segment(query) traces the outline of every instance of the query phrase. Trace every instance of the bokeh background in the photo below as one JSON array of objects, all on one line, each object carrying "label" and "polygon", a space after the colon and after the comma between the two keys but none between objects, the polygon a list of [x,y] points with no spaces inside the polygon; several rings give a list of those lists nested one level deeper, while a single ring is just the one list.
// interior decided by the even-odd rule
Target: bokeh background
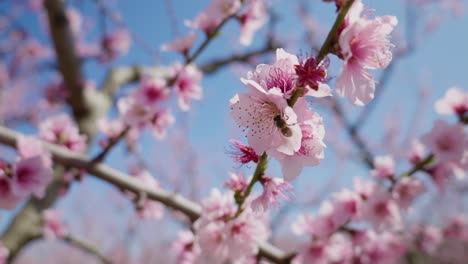
[{"label": "bokeh background", "polygon": [[[468,1],[427,1],[433,4],[408,6],[405,1],[365,0],[369,15],[396,15],[399,23],[393,38],[395,45],[395,62],[386,73],[388,78],[376,104],[371,107],[369,117],[359,131],[375,154],[391,154],[403,160],[397,165],[402,169],[410,167],[403,159],[412,140],[429,130],[433,121],[438,118],[434,111],[434,103],[450,86],[468,87],[468,18],[465,11]],[[243,171],[248,176],[254,168],[235,164],[226,152],[229,148],[228,140],[244,138],[230,118],[228,101],[235,94],[246,90],[238,79],[260,63],[268,63],[274,59],[274,53],[267,53],[249,62],[231,64],[203,77],[203,100],[193,102],[190,112],[175,111],[176,122],[163,141],[157,141],[147,133],[143,135],[138,151],[151,172],[165,188],[179,192],[198,201],[209,194],[210,188],[221,188],[230,171]],[[147,259],[164,259],[168,256],[161,250],[169,245],[183,225],[173,219],[178,217],[168,210],[163,220],[155,221],[140,220],[135,216],[133,204],[115,188],[93,177],[85,177],[81,183],[73,186],[70,191],[56,206],[73,232],[97,242],[105,250],[131,257],[147,255]],[[131,32],[133,40],[129,53],[106,66],[92,60],[84,63],[86,78],[99,86],[104,80],[108,69],[121,65],[169,65],[183,58],[176,53],[160,52],[160,45],[190,31],[183,22],[196,16],[210,2],[203,0],[192,1],[176,0],[103,1],[107,7],[120,13],[124,24],[117,25],[103,15],[94,0],[76,0],[67,2],[82,13],[84,21],[85,40],[91,44],[105,30],[111,30],[123,25]],[[351,186],[354,176],[366,177],[368,173],[347,133],[324,102],[310,101],[312,108],[323,116],[327,133],[325,158],[319,166],[307,169],[293,182],[296,196],[289,206],[272,211],[273,226],[278,232],[275,238],[280,244],[290,236],[290,222],[300,210],[315,212],[320,201],[334,191]],[[272,33],[276,42],[288,52],[296,54],[314,53],[324,39],[335,18],[335,6],[317,1],[271,0],[271,7],[274,21],[257,33],[251,46],[246,48],[238,43],[239,28],[237,23],[231,21],[196,61],[196,65],[203,65],[216,59],[263,47],[267,36]],[[57,242],[40,241],[32,244],[19,259],[17,263],[51,263],[48,255],[55,254],[86,259],[82,253]],[[17,18],[41,43],[50,44],[43,17],[31,11],[25,11]],[[125,171],[136,162],[121,143],[107,159],[110,166]],[[340,98],[347,117],[352,123],[365,108],[355,106]],[[46,72],[34,77],[34,93],[39,93],[54,76]],[[331,87],[341,66],[337,58],[332,57],[329,72]],[[0,8],[3,16],[14,12],[16,1],[1,1]],[[467,211],[465,200],[443,207],[448,212]],[[436,200],[424,196],[419,203],[420,208],[442,204],[444,199]],[[14,212],[0,211],[0,230],[5,227]],[[268,175],[281,176],[278,164],[274,161],[269,163]],[[18,124],[17,128],[26,133],[34,133],[34,127],[26,124]],[[136,85],[129,85],[118,92],[123,96]],[[427,214],[428,221],[441,221],[436,214]],[[382,76],[382,70],[373,73],[377,81]],[[97,153],[100,147],[95,143],[90,153]],[[196,47],[203,39],[200,33]],[[8,107],[8,102],[2,101],[3,107]],[[109,115],[116,116],[115,108]],[[37,262],[28,262],[34,257]]]}]

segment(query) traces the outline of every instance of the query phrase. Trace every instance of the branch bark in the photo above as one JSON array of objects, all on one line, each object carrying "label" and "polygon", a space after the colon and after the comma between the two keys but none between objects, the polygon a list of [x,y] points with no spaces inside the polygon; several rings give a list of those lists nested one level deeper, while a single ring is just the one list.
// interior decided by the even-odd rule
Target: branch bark
[{"label": "branch bark", "polygon": [[83,240],[69,235],[68,235],[63,238],[63,241],[67,243],[84,251],[85,252],[90,254],[94,256],[100,260],[102,264],[111,264],[112,262],[97,249],[97,247],[88,241]]},{"label": "branch bark", "polygon": [[[201,214],[201,206],[193,201],[187,199],[182,196],[163,189],[155,189],[151,188],[130,176],[126,174],[111,168],[101,163],[92,163],[92,161],[83,155],[71,152],[61,147],[49,143],[43,142],[45,147],[50,151],[55,162],[67,167],[81,169],[86,169],[88,173],[94,176],[112,184],[121,189],[129,191],[137,194],[146,193],[148,199],[160,202],[167,206],[179,211],[183,213],[194,222]],[[283,252],[282,250],[269,243],[259,243],[260,249],[259,254],[263,257],[268,259],[273,262],[278,263],[289,263],[294,255]],[[5,127],[0,127],[0,144],[4,144],[15,148],[18,137],[22,135]]]}]

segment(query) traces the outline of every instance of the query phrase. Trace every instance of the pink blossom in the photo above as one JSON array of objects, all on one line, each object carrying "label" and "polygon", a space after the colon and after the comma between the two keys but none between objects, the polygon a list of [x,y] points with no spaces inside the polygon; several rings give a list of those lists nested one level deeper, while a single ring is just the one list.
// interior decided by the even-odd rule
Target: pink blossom
[{"label": "pink blossom", "polygon": [[179,52],[184,55],[188,55],[188,53],[190,49],[195,41],[197,36],[195,32],[192,31],[185,36],[178,38],[171,42],[166,44],[161,45],[161,50],[166,51],[174,51]]},{"label": "pink blossom", "polygon": [[299,150],[295,151],[293,155],[287,155],[277,151],[271,151],[268,153],[279,160],[281,164],[283,176],[286,180],[291,181],[302,172],[303,167],[318,165],[324,157],[325,142],[323,142],[325,134],[325,130],[323,124],[322,117],[316,113],[306,108],[306,101],[303,99],[299,99],[295,105],[294,110],[298,116],[298,122],[300,126],[302,134],[301,145]]},{"label": "pink blossom", "polygon": [[326,201],[321,204],[318,215],[314,217],[306,215],[300,215],[297,221],[292,225],[293,231],[297,234],[308,234],[320,238],[326,238],[348,222],[354,219],[359,215],[362,201],[358,195],[348,190],[344,190],[334,195],[331,201]]},{"label": "pink blossom", "polygon": [[243,12],[239,15],[239,19],[241,26],[240,43],[244,45],[250,45],[252,42],[253,36],[257,30],[258,30],[266,23],[268,19],[268,15],[266,6],[263,0],[246,0],[246,7]]},{"label": "pink blossom", "polygon": [[69,95],[63,80],[54,80],[47,84],[47,85],[44,90],[44,95],[48,103],[52,105],[56,104],[63,103],[65,100]]},{"label": "pink blossom", "polygon": [[202,78],[202,72],[195,66],[191,64],[184,66],[179,63],[173,64],[174,75],[176,79],[174,83],[174,87],[176,92],[178,96],[178,104],[181,110],[186,111],[190,110],[190,100],[200,100],[203,94],[202,91],[202,87],[200,86],[200,82]]},{"label": "pink blossom", "polygon": [[426,153],[426,149],[424,145],[418,140],[412,142],[410,150],[408,154],[408,158],[411,163],[416,164],[417,164],[423,161],[425,157]]},{"label": "pink blossom", "polygon": [[212,0],[208,7],[197,16],[194,20],[190,21],[185,21],[186,25],[192,28],[203,30],[206,34],[212,34],[214,29],[226,18],[231,15],[235,14],[241,7],[241,0]]},{"label": "pink blossom", "polygon": [[269,231],[266,226],[266,224],[261,217],[259,217],[248,211],[246,211],[235,219],[226,223],[226,229],[228,236],[227,242],[229,250],[229,259],[234,260],[245,258],[257,255],[259,250],[258,245],[259,242],[263,242],[267,240],[269,236]]},{"label": "pink blossom", "polygon": [[259,159],[258,154],[254,151],[255,150],[247,145],[246,145],[239,141],[232,139],[229,141],[231,144],[231,149],[233,149],[227,153],[235,160],[233,161],[235,161],[239,163],[244,164],[248,163],[252,161],[256,163],[260,160]]},{"label": "pink blossom", "polygon": [[101,43],[102,48],[104,53],[100,59],[103,61],[109,61],[114,59],[118,56],[122,56],[126,54],[130,48],[131,44],[131,35],[126,29],[120,29],[116,31],[106,35],[102,38]]},{"label": "pink blossom", "polygon": [[293,261],[294,264],[299,264],[316,263],[320,264],[335,263],[352,263],[353,253],[353,248],[351,242],[349,238],[341,234],[334,234],[330,238],[321,240],[314,240],[302,246],[297,256]]},{"label": "pink blossom", "polygon": [[209,222],[228,219],[234,215],[236,211],[234,204],[233,193],[231,192],[227,192],[223,194],[217,189],[212,189],[209,197],[204,199],[202,202],[202,214],[200,218],[196,221],[195,226],[198,227],[202,226]]},{"label": "pink blossom", "polygon": [[375,82],[372,76],[368,71],[370,69],[385,69],[392,60],[392,54],[391,50],[393,47],[389,40],[389,36],[393,30],[397,23],[396,17],[390,16],[377,17],[373,19],[369,19],[365,17],[359,17],[363,7],[362,3],[359,1],[354,3],[349,12],[345,23],[345,27],[339,36],[339,43],[341,51],[341,55],[344,60],[343,68],[336,81],[336,88],[339,95],[347,97],[353,104],[360,105],[365,105],[374,98]]},{"label": "pink blossom", "polygon": [[362,219],[369,221],[376,226],[380,227],[399,228],[401,224],[401,217],[399,209],[397,204],[392,198],[390,193],[385,190],[376,187],[373,191],[362,205]]},{"label": "pink blossom", "polygon": [[18,203],[22,200],[26,198],[25,196],[19,196],[15,194],[12,190],[12,184],[10,179],[5,174],[4,170],[0,170],[0,208],[5,209],[14,209]]},{"label": "pink blossom", "polygon": [[225,186],[235,192],[243,192],[248,185],[248,184],[245,179],[244,174],[240,173],[229,173],[229,181],[225,183]]},{"label": "pink blossom", "polygon": [[418,228],[416,236],[417,243],[422,250],[427,253],[432,255],[432,254],[436,253],[436,251],[439,247],[443,241],[443,235],[440,229],[436,227],[432,226],[425,226]]},{"label": "pink blossom", "polygon": [[63,146],[72,151],[77,152],[82,152],[86,147],[86,136],[80,134],[76,125],[67,114],[60,114],[55,116],[50,117],[42,122],[39,126],[39,134],[40,138],[47,142],[57,144]]},{"label": "pink blossom", "polygon": [[380,179],[382,179],[391,178],[395,173],[395,163],[393,157],[389,155],[385,156],[381,156],[375,157],[375,158],[373,162],[374,169],[370,172],[370,176]]},{"label": "pink blossom", "polygon": [[103,119],[98,120],[97,126],[100,132],[102,133],[109,138],[115,138],[119,136],[125,128],[125,124],[119,119],[109,120],[107,118],[103,118]]},{"label": "pink blossom", "polygon": [[[247,138],[250,146],[254,149],[256,153],[262,153],[267,150],[274,149],[285,154],[291,155],[300,149],[302,135],[300,127],[297,123],[297,118],[296,114],[292,108],[288,106],[287,102],[283,97],[281,90],[277,88],[272,88],[266,92],[259,84],[252,80],[241,79],[247,86],[249,93],[243,93],[235,95],[230,101],[231,109],[231,115],[236,123],[247,130]],[[278,128],[277,124],[280,120],[285,125],[284,129]]]},{"label": "pink blossom", "polygon": [[458,167],[452,162],[443,162],[435,165],[434,167],[427,169],[427,171],[431,176],[432,179],[438,188],[441,192],[445,191],[445,187],[448,181],[454,176],[455,172],[455,171]]},{"label": "pink blossom", "polygon": [[416,197],[426,191],[426,189],[422,181],[414,178],[404,177],[406,178],[398,179],[398,180],[393,190],[392,195],[399,207],[404,208],[404,209],[408,208]]},{"label": "pink blossom", "polygon": [[352,220],[359,216],[362,206],[363,201],[362,200],[357,193],[350,191],[346,189],[336,193],[332,196],[332,201],[334,210],[333,215],[333,221],[338,225],[343,225],[347,222]]},{"label": "pink blossom", "polygon": [[165,80],[161,78],[157,77],[147,76],[143,77],[137,90],[135,90],[134,94],[136,101],[144,105],[153,106],[165,100],[169,97],[169,88],[168,88]]},{"label": "pink blossom", "polygon": [[334,221],[337,219],[335,216],[336,211],[333,205],[330,201],[324,201],[321,205],[317,216],[300,216],[297,221],[293,225],[293,231],[297,234],[302,234],[304,233],[311,236],[324,239],[328,237],[339,228],[340,228],[343,223]]},{"label": "pink blossom", "polygon": [[246,211],[238,217],[228,222],[220,221],[211,222],[201,227],[196,229],[196,233],[197,241],[200,246],[204,263],[223,263],[227,261],[241,260],[258,254],[258,243],[264,241],[268,238],[269,234],[262,219],[252,214],[252,212]]},{"label": "pink blossom", "polygon": [[178,232],[177,238],[172,244],[171,250],[176,257],[176,264],[192,264],[196,263],[197,258],[200,253],[200,250],[198,246],[195,242],[195,236],[191,231],[187,230],[183,230]]},{"label": "pink blossom", "polygon": [[167,129],[170,126],[174,124],[175,120],[175,119],[170,109],[163,109],[157,112],[156,112],[154,116],[151,121],[151,126],[153,134],[157,139],[161,139],[165,138]]},{"label": "pink blossom", "polygon": [[364,264],[380,263],[384,264],[399,263],[398,260],[403,256],[406,251],[408,247],[402,238],[394,234],[389,232],[377,233],[371,230],[362,234],[361,242],[359,245],[361,250],[358,261]]},{"label": "pink blossom", "polygon": [[83,18],[81,14],[78,9],[72,8],[67,8],[66,13],[67,17],[69,22],[70,28],[74,36],[78,38],[81,33],[81,31],[83,23]]},{"label": "pink blossom", "polygon": [[129,95],[118,100],[117,105],[120,114],[123,122],[127,125],[133,127],[141,127],[149,123],[154,116],[157,110],[154,106],[145,104],[143,104],[136,99],[134,95]]},{"label": "pink blossom", "polygon": [[261,92],[266,92],[272,89],[276,89],[280,91],[283,96],[287,99],[291,97],[295,89],[295,82],[296,76],[294,67],[299,64],[297,56],[289,53],[280,48],[276,50],[276,61],[272,64],[261,64],[257,65],[256,70],[247,72],[247,80],[241,78],[241,80],[249,89],[249,86],[257,86],[255,89],[264,90]]},{"label": "pink blossom", "polygon": [[374,193],[377,186],[374,182],[368,181],[364,181],[360,178],[355,178],[354,181],[354,189],[356,193],[360,196],[362,200],[366,200]]},{"label": "pink blossom", "polygon": [[7,262],[9,255],[9,249],[3,245],[4,244],[0,242],[0,264],[7,264]]},{"label": "pink blossom", "polygon": [[11,186],[12,192],[19,196],[26,196],[31,193],[32,193],[39,198],[42,198],[48,185],[52,179],[53,175],[53,171],[50,164],[44,164],[44,159],[40,156],[36,156],[34,157],[19,159],[14,165],[13,174],[11,180]]},{"label": "pink blossom", "polygon": [[[141,202],[143,203],[138,204],[137,212],[139,217],[143,219],[162,219],[164,211],[164,207],[161,203],[147,199]],[[159,183],[148,171],[144,170],[145,171],[138,171],[132,174],[134,177],[146,186],[150,188],[159,189],[160,185]],[[140,201],[136,201],[137,203]]]},{"label": "pink blossom", "polygon": [[319,62],[313,57],[309,57],[300,61],[298,64],[294,66],[297,77],[296,84],[298,87],[302,87],[306,89],[306,95],[317,97],[322,97],[331,96],[332,92],[330,88],[326,83],[328,82],[327,73],[327,69],[329,65],[329,60],[327,57]]},{"label": "pink blossom", "polygon": [[51,155],[45,148],[41,141],[32,137],[24,136],[20,136],[17,141],[17,149],[19,156],[23,159],[35,157],[40,156],[42,160],[44,167],[52,167],[52,160]]},{"label": "pink blossom", "polygon": [[291,191],[292,194],[293,187],[292,185],[280,178],[273,178],[263,177],[259,180],[263,186],[263,193],[258,197],[252,201],[251,205],[253,210],[259,212],[263,212],[267,211],[270,205],[278,207],[278,200],[280,199],[284,201],[289,201],[290,197],[288,196]]},{"label": "pink blossom", "polygon": [[53,239],[62,238],[68,235],[69,232],[67,227],[63,222],[60,215],[53,209],[46,209],[42,214],[42,219],[43,223],[42,226],[43,236],[47,239]]},{"label": "pink blossom", "polygon": [[443,229],[443,233],[444,237],[454,239],[466,241],[468,240],[468,223],[465,216],[463,215],[458,215],[449,220],[447,225],[445,225]]},{"label": "pink blossom", "polygon": [[443,115],[447,115],[456,114],[462,118],[468,111],[468,93],[460,88],[456,87],[452,87],[447,90],[444,98],[438,100],[435,104],[435,108],[437,113]]},{"label": "pink blossom", "polygon": [[200,246],[201,252],[200,258],[206,262],[204,263],[222,263],[227,260],[229,252],[227,241],[227,235],[225,232],[225,223],[221,221],[216,221],[214,222],[210,222],[206,224],[200,228],[196,228],[196,243]]},{"label": "pink blossom", "polygon": [[[280,48],[276,50],[276,61],[272,64],[261,64],[257,65],[256,70],[248,72],[247,78],[250,82],[254,82],[265,91],[276,88],[282,92],[284,98],[289,99],[296,90],[297,88],[301,87],[306,89],[303,93],[306,95],[319,98],[329,96],[331,95],[331,89],[324,83],[326,75],[325,66],[327,66],[327,62],[325,61],[316,65],[315,59],[309,58],[303,61],[299,61],[298,57]],[[242,82],[246,85],[246,80]]]},{"label": "pink blossom", "polygon": [[465,133],[463,125],[459,124],[449,125],[445,121],[441,120],[436,120],[430,133],[427,134],[422,137],[422,141],[433,154],[438,162],[445,162],[447,161],[460,162],[463,157],[465,149],[468,149],[468,138],[466,133]]},{"label": "pink blossom", "polygon": [[28,0],[28,5],[27,3],[28,8],[29,8],[33,11],[41,11],[41,8],[42,10],[44,4],[44,0]]},{"label": "pink blossom", "polygon": [[313,241],[301,247],[298,254],[295,258],[293,262],[295,264],[317,263],[318,264],[326,264],[330,262],[328,258],[327,249],[327,245],[326,241],[318,240],[317,241]]},{"label": "pink blossom", "polygon": [[252,213],[250,209],[246,208],[241,215],[234,219],[232,219],[236,211],[234,204],[233,193],[229,192],[222,194],[216,189],[213,189],[209,198],[202,201],[202,213],[200,218],[195,222],[194,227],[196,231],[196,240],[201,249],[202,255],[201,257],[205,263],[222,263],[228,260],[237,260],[249,257],[255,255],[258,251],[258,242],[266,240],[269,234],[265,227],[264,219]]}]

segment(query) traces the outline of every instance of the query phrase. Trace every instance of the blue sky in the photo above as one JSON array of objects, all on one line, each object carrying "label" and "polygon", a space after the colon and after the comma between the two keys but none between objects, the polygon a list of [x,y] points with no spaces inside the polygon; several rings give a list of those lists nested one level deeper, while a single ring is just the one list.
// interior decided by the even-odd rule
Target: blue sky
[{"label": "blue sky", "polygon": [[[415,52],[399,61],[391,80],[387,85],[379,104],[362,130],[363,137],[373,142],[380,143],[384,131],[390,120],[401,125],[403,131],[416,122],[411,117],[418,111],[416,136],[430,129],[432,121],[437,118],[432,107],[435,100],[443,95],[448,87],[456,85],[468,89],[468,74],[467,70],[468,52],[468,16],[455,16],[441,9],[436,13],[445,14],[439,29],[432,33],[419,34]],[[186,160],[196,159],[197,180],[204,186],[220,187],[227,178],[227,173],[238,168],[225,153],[230,138],[243,138],[229,116],[228,100],[236,93],[246,91],[238,79],[251,67],[229,67],[203,79],[204,97],[202,101],[194,102],[192,111],[183,114],[175,107],[177,114],[176,129],[172,129],[168,141],[178,140],[180,134],[188,138],[177,157],[168,143],[155,141],[145,134],[141,150],[146,160],[155,170],[155,176],[161,172],[168,175],[183,171],[182,164],[187,164]],[[169,65],[175,60],[183,60],[178,54],[158,52],[160,45],[171,40],[178,34],[188,33],[188,29],[183,25],[183,20],[192,18],[207,5],[208,1],[203,0],[195,1],[180,0],[156,1],[149,0],[131,1],[120,0],[115,3],[129,29],[158,55],[150,54],[134,43],[129,55],[116,61],[110,66],[139,64],[152,65],[159,63]],[[333,190],[349,185],[353,176],[366,175],[368,171],[358,161],[338,161],[330,143],[326,142],[329,146],[324,160],[320,166],[305,170],[294,183],[299,194],[307,189],[306,199],[322,193],[322,187],[333,176],[339,177]],[[298,18],[296,1],[282,0],[272,0],[272,6],[280,19],[275,31],[288,52],[297,54],[312,49],[303,40],[303,25]],[[252,47],[246,48],[238,44],[239,26],[235,23],[228,23],[221,33],[195,63],[202,63],[237,52],[239,53],[262,45],[263,29],[255,38]],[[405,35],[405,15],[401,1],[363,0],[378,15],[396,15],[399,21],[396,35]],[[314,3],[309,12],[326,30],[330,28],[335,18],[334,6],[316,1],[308,1]],[[94,25],[91,38],[99,32],[97,11],[92,0],[81,0],[77,5]],[[336,125],[331,124],[328,111],[318,104],[313,103],[314,110],[324,115],[327,133],[338,134],[344,144],[352,144],[343,132],[338,130]],[[96,63],[86,63],[86,78],[102,83],[107,69]],[[110,165],[116,168],[125,169],[127,164],[123,148],[118,148],[109,156]],[[340,99],[349,117],[355,117],[362,109]],[[93,180],[86,182],[94,192],[109,191],[101,182]],[[62,204],[70,204],[82,194],[78,185]],[[428,88],[427,102],[424,107],[416,103],[421,97],[421,87]],[[339,71],[340,63],[333,57],[329,76],[336,76]],[[271,162],[268,174],[281,177],[277,162]],[[24,22],[39,32],[35,18],[25,17]],[[241,169],[249,175],[254,168],[245,167]],[[272,60],[274,56],[266,56],[262,62],[266,63]],[[169,181],[161,179],[164,185],[174,188]],[[385,154],[386,150],[379,148],[375,154]],[[210,188],[200,188],[203,197]],[[417,11],[417,15],[424,19],[424,14]],[[200,33],[197,44],[203,39]],[[114,27],[111,22],[107,21],[109,27]],[[182,182],[191,180],[181,177]],[[172,23],[174,16],[178,24]],[[377,79],[380,72],[376,71],[375,75]],[[180,156],[186,161],[181,163]],[[318,42],[323,42],[324,35]],[[104,205],[98,202],[97,207]]]}]

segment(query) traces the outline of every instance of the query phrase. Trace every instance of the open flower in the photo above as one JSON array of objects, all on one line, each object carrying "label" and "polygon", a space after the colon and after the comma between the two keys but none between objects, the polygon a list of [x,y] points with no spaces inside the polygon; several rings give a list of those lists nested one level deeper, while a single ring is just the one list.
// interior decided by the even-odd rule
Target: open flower
[{"label": "open flower", "polygon": [[200,250],[198,246],[195,242],[195,238],[194,233],[188,230],[178,231],[177,239],[172,244],[171,250],[176,257],[176,264],[187,264],[194,263],[200,253]]},{"label": "open flower", "polygon": [[46,164],[41,156],[36,156],[30,158],[20,159],[14,164],[13,173],[11,180],[11,187],[13,192],[18,196],[26,196],[32,193],[41,199],[44,196],[46,188],[52,179],[53,171],[51,167]]},{"label": "open flower", "polygon": [[[292,108],[288,106],[287,102],[282,96],[281,91],[277,88],[272,89],[267,92],[255,82],[249,80],[241,79],[251,89],[250,93],[244,93],[236,95],[230,100],[231,108],[231,114],[237,124],[247,130],[247,138],[250,146],[258,153],[262,153],[270,149],[275,149],[280,152],[290,155],[299,150],[302,136],[300,127],[297,123],[297,117]],[[280,126],[277,124],[281,122]]]},{"label": "open flower", "polygon": [[150,105],[148,106],[154,105],[153,106],[165,100],[169,97],[169,90],[165,80],[161,78],[149,76],[145,76],[141,81],[139,86],[137,90],[135,90],[135,97],[138,102],[144,105]]},{"label": "open flower", "polygon": [[86,146],[86,135],[80,135],[79,131],[76,125],[72,120],[67,114],[60,114],[48,118],[39,124],[39,137],[47,142],[57,144],[63,146],[72,151],[76,152],[80,152],[84,150]]},{"label": "open flower", "polygon": [[459,124],[451,125],[442,120],[436,120],[430,133],[427,134],[422,137],[422,141],[433,154],[438,162],[445,162],[449,161],[456,162],[461,162],[465,151],[468,147],[468,137],[464,129],[463,125]]},{"label": "open flower", "polygon": [[174,83],[174,87],[176,92],[178,96],[178,104],[181,110],[186,111],[190,110],[190,100],[200,100],[203,95],[202,88],[199,83],[200,83],[202,76],[202,72],[195,66],[191,64],[184,66],[179,63],[173,64],[173,74],[176,79]]},{"label": "open flower", "polygon": [[302,135],[300,148],[291,155],[288,155],[275,150],[268,152],[274,157],[280,161],[282,169],[283,176],[286,180],[291,181],[301,173],[304,167],[317,166],[324,157],[324,152],[325,146],[324,142],[325,130],[323,124],[322,117],[306,107],[306,100],[302,98],[297,101],[294,107],[294,111],[298,114],[298,121]]},{"label": "open flower", "polygon": [[375,157],[374,161],[373,162],[374,168],[370,173],[371,176],[380,179],[385,179],[393,176],[395,172],[395,168],[394,159],[389,155],[385,156],[381,156]]},{"label": "open flower", "polygon": [[372,19],[365,17],[360,17],[363,7],[362,2],[356,1],[351,8],[347,16],[344,27],[339,36],[340,55],[344,61],[343,67],[336,81],[336,88],[339,95],[346,97],[354,104],[363,106],[373,99],[375,88],[375,82],[372,76],[368,71],[370,69],[383,69],[387,67],[392,59],[392,54],[391,50],[393,47],[389,40],[390,35],[397,23],[396,17],[392,16],[383,16]]},{"label": "open flower", "polygon": [[444,98],[438,100],[435,104],[435,108],[437,113],[444,115],[456,114],[462,118],[468,111],[468,92],[464,91],[460,88],[456,87],[450,87],[446,93]]},{"label": "open flower", "polygon": [[290,199],[290,193],[293,189],[293,186],[289,183],[280,178],[274,178],[262,177],[260,181],[263,186],[263,193],[258,197],[252,201],[251,205],[253,210],[259,212],[263,212],[267,211],[270,205],[278,207],[278,200],[289,201]]},{"label": "open flower", "polygon": [[19,196],[12,191],[12,183],[10,179],[5,175],[4,171],[0,169],[0,208],[5,209],[11,209],[15,208],[18,203],[22,200],[26,198],[26,196]]},{"label": "open flower", "polygon": [[67,227],[64,223],[59,214],[53,209],[46,209],[42,214],[42,218],[43,222],[42,226],[43,234],[45,238],[50,239],[62,238],[67,235],[68,235],[69,232]]},{"label": "open flower", "polygon": [[254,33],[258,30],[267,22],[268,18],[268,13],[265,4],[264,0],[246,0],[246,7],[244,11],[239,15],[239,19],[241,26],[240,43],[244,45],[250,45],[252,41]]},{"label": "open flower", "polygon": [[170,109],[163,109],[156,112],[151,121],[151,126],[153,134],[157,139],[163,139],[166,135],[167,128],[174,124],[175,120],[175,119]]}]

